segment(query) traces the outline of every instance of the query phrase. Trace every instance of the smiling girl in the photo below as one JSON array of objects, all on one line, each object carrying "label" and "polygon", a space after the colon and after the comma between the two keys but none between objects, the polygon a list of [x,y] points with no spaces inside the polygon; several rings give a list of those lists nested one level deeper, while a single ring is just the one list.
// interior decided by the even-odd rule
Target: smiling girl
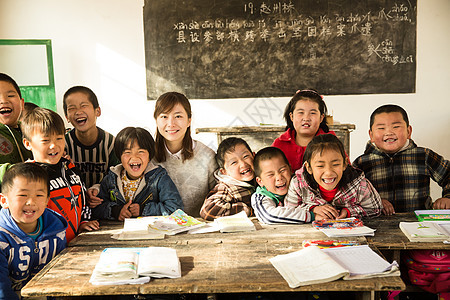
[{"label": "smiling girl", "polygon": [[198,217],[200,209],[207,194],[215,185],[214,171],[218,168],[215,158],[214,151],[200,142],[192,139],[190,131],[192,113],[189,101],[184,95],[176,92],[169,92],[160,96],[156,102],[155,106],[154,117],[156,121],[157,128],[156,137],[156,151],[154,162],[165,168],[177,187],[181,195],[185,210],[188,215]]},{"label": "smiling girl", "polygon": [[285,108],[284,117],[287,123],[286,131],[273,142],[272,146],[276,147],[282,150],[286,156],[293,172],[300,168],[303,163],[303,157],[306,147],[314,136],[327,133],[336,134],[328,129],[326,120],[327,108],[322,96],[316,91],[312,89],[306,90],[299,90],[292,98]]},{"label": "smiling girl", "polygon": [[285,206],[290,207],[294,207],[301,206],[315,214],[315,219],[338,219],[350,217],[359,217],[376,216],[380,215],[382,209],[381,198],[373,186],[365,177],[362,171],[354,168],[348,164],[346,155],[343,144],[336,136],[329,134],[325,134],[314,137],[308,145],[305,152],[304,157],[305,162],[302,168],[296,171],[290,183],[288,194],[285,199]]},{"label": "smiling girl", "polygon": [[168,215],[180,208],[183,209],[183,205],[179,194],[176,187],[164,168],[154,165],[151,161],[154,155],[154,141],[149,132],[143,128],[135,127],[128,127],[121,130],[116,137],[114,145],[114,150],[116,154],[120,159],[121,163],[114,167],[111,167],[109,172],[102,181],[100,187],[99,198],[103,199],[103,202],[92,210],[93,215],[98,218],[105,219],[114,219],[122,221],[126,218],[142,216],[153,216]]}]

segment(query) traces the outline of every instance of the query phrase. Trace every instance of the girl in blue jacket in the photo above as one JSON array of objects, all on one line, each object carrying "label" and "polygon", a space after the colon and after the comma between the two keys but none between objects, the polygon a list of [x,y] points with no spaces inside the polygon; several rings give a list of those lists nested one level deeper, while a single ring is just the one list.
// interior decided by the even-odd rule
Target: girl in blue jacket
[{"label": "girl in blue jacket", "polygon": [[126,218],[142,216],[168,215],[178,209],[183,209],[183,204],[181,198],[175,185],[163,167],[152,164],[151,161],[155,153],[155,143],[152,137],[148,131],[142,128],[136,127],[126,127],[117,134],[114,147],[115,154],[121,159],[121,164],[110,168],[109,172],[104,178],[101,183],[98,197],[102,199],[102,203],[92,210],[93,217],[103,219],[118,220],[122,221]]}]

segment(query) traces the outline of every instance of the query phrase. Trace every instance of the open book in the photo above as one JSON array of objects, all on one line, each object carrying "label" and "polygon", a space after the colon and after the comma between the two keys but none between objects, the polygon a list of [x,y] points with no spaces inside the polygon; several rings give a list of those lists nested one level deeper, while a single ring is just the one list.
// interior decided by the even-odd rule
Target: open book
[{"label": "open book", "polygon": [[106,248],[101,254],[90,279],[90,282],[95,285],[141,284],[149,281],[150,277],[159,278],[165,277],[172,278],[177,278],[181,277],[181,266],[175,249],[163,247],[149,247],[147,248]]},{"label": "open book", "polygon": [[148,217],[128,218],[124,219],[124,225],[123,229],[119,232],[112,235],[112,239],[123,240],[136,240],[159,239],[164,239],[165,235],[164,233],[149,231],[149,225],[154,223],[155,221],[165,217],[159,216],[146,216]]},{"label": "open book", "polygon": [[343,247],[324,249],[320,249],[316,246],[311,246],[295,252],[283,255],[279,255],[269,259],[272,264],[283,277],[291,288],[295,288],[299,286],[329,282],[342,278],[346,280],[388,276],[399,276],[400,272],[395,260],[391,265],[366,245],[361,246]]},{"label": "open book", "polygon": [[252,221],[248,217],[245,211],[242,211],[234,215],[221,217],[214,220],[220,231],[224,233],[229,232],[252,231],[256,230],[256,229]]},{"label": "open book", "polygon": [[193,217],[188,215],[180,209],[178,209],[170,215],[161,217],[152,223],[148,225],[149,232],[156,233],[171,235],[187,231],[204,226],[206,222],[201,222]]},{"label": "open book", "polygon": [[375,230],[363,225],[362,221],[356,218],[352,217],[352,218],[341,219],[337,220],[323,220],[313,221],[312,225],[319,230],[324,233],[329,237],[341,237],[364,236],[374,236]]},{"label": "open book", "polygon": [[400,222],[399,226],[402,231],[411,242],[441,242],[445,240],[450,239],[450,223],[444,221],[444,223],[428,222]]},{"label": "open book", "polygon": [[445,221],[450,221],[450,210],[440,209],[442,210],[414,210],[415,214],[418,219],[418,221],[440,221],[438,222]]}]

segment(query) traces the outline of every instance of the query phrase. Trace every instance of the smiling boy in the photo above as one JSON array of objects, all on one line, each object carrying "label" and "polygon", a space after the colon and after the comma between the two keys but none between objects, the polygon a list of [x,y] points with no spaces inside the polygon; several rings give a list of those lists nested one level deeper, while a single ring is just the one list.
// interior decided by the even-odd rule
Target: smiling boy
[{"label": "smiling boy", "polygon": [[284,207],[284,199],[288,191],[291,178],[291,169],[288,160],[281,149],[274,147],[267,147],[260,150],[256,155],[254,161],[256,180],[259,185],[251,198],[251,204],[259,221],[269,224],[277,224],[281,223],[300,224],[314,220],[314,214],[303,207]]},{"label": "smiling boy", "polygon": [[20,289],[57,254],[65,248],[66,244],[65,231],[67,227],[67,222],[62,216],[46,208],[49,200],[49,189],[48,176],[45,170],[37,164],[29,163],[18,163],[10,168],[4,175],[2,188],[1,201],[3,208],[0,213],[0,299],[19,299]]},{"label": "smiling boy", "polygon": [[240,138],[231,137],[222,141],[219,146],[217,151],[216,158],[219,168],[214,174],[219,183],[210,191],[206,198],[200,211],[200,216],[206,220],[212,220],[219,217],[231,215],[244,211],[249,216],[253,215],[251,204],[251,195],[254,191],[254,187],[253,183],[255,175],[254,176],[253,162],[254,154],[246,142]]},{"label": "smiling boy", "polygon": [[68,243],[80,232],[86,230],[97,230],[99,227],[98,221],[90,221],[90,209],[86,204],[85,187],[77,170],[71,162],[62,157],[64,152],[65,142],[64,138],[65,126],[63,120],[57,113],[45,108],[37,108],[30,112],[23,121],[23,142],[26,148],[32,151],[35,162],[44,167],[49,174],[50,194],[49,208],[61,214],[67,221],[69,226],[66,235]]},{"label": "smiling boy", "polygon": [[[101,114],[101,110],[95,93],[89,88],[82,86],[74,86],[67,90],[63,98],[63,109],[68,122],[75,127],[65,135],[67,153],[81,173],[82,179],[88,189],[95,184],[99,184],[103,178],[108,172],[109,168],[116,165],[120,162],[114,151],[114,136],[100,128],[96,126],[97,119]],[[88,192],[88,201],[91,208],[95,207],[101,203],[101,199],[96,196],[96,189],[90,189]]]},{"label": "smiling boy", "polygon": [[13,163],[23,162],[32,157],[31,152],[26,149],[22,143],[22,135],[18,121],[23,110],[24,104],[24,100],[21,95],[19,87],[15,81],[11,77],[4,73],[0,73],[0,164],[8,163],[15,164]]},{"label": "smiling boy", "polygon": [[388,104],[377,108],[370,117],[369,141],[366,146],[365,152],[354,161],[353,165],[363,171],[379,193],[382,199],[384,214],[391,215],[397,212],[408,212],[420,209],[424,209],[431,204],[430,189],[430,177],[442,187],[442,198],[437,199],[431,206],[435,209],[450,209],[450,162],[428,148],[418,147],[411,138],[412,129],[406,111],[398,105]]}]

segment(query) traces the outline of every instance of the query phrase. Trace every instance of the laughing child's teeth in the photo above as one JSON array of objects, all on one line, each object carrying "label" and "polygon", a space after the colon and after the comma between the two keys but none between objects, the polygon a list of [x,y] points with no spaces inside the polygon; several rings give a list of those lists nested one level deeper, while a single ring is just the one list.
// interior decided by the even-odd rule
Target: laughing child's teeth
[{"label": "laughing child's teeth", "polygon": [[386,139],[385,142],[392,142],[396,141],[396,139],[392,138],[388,139]]},{"label": "laughing child's teeth", "polygon": [[323,182],[327,184],[332,183],[335,181],[335,178],[331,179],[323,179]]},{"label": "laughing child's teeth", "polygon": [[12,109],[8,108],[3,108],[0,110],[0,114],[4,114],[12,112]]},{"label": "laughing child's teeth", "polygon": [[130,164],[130,167],[134,170],[138,170],[140,168],[140,164]]}]

